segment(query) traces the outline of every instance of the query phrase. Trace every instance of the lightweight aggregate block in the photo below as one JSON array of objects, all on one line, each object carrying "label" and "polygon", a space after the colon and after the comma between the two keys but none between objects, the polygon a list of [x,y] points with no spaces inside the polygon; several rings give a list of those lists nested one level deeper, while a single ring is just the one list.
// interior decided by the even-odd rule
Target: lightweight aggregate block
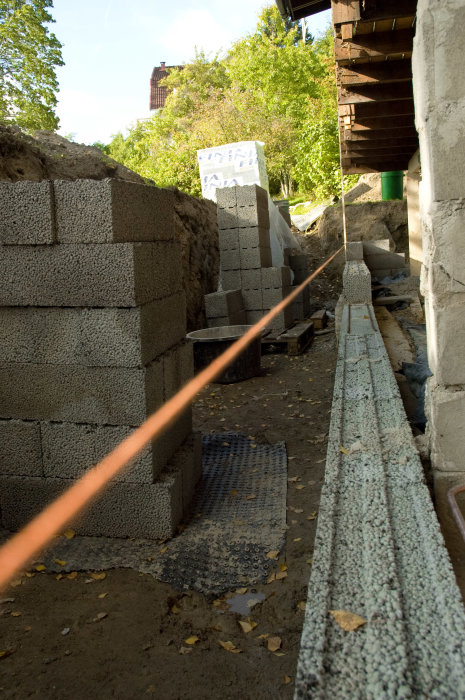
[{"label": "lightweight aggregate block", "polygon": [[372,298],[371,291],[371,276],[369,270],[363,262],[354,261],[350,261],[345,264],[343,275],[343,293],[347,303],[351,304],[370,303]]},{"label": "lightweight aggregate block", "polygon": [[171,295],[181,290],[180,263],[178,248],[171,242],[149,243],[86,244],[46,246],[4,246],[0,260],[0,306],[53,306],[132,307]]},{"label": "lightweight aggregate block", "polygon": [[0,244],[26,245],[45,245],[54,243],[56,239],[55,214],[52,182],[45,180],[41,182],[22,181],[18,182],[0,182]]},{"label": "lightweight aggregate block", "polygon": [[245,270],[241,270],[242,286],[242,290],[258,289],[262,289],[262,272],[260,268],[255,269]]},{"label": "lightweight aggregate block", "polygon": [[364,258],[365,263],[369,269],[390,269],[405,268],[406,264],[405,255],[404,253],[395,253],[381,252],[378,254],[369,254],[365,253]]},{"label": "lightweight aggregate block", "polygon": [[162,362],[155,361],[143,368],[129,368],[58,366],[38,364],[2,363],[0,367],[0,418],[60,421],[137,426],[163,403],[163,381]]},{"label": "lightweight aggregate block", "polygon": [[290,287],[272,288],[263,289],[262,295],[263,297],[263,308],[272,308],[282,301],[286,297],[290,294],[291,289]]},{"label": "lightweight aggregate block", "polygon": [[[161,539],[172,536],[182,516],[182,475],[178,472],[162,475],[158,481],[152,484],[112,483],[105,490],[83,513],[71,522],[79,535],[90,536],[121,537],[135,537]],[[76,482],[72,480],[55,478],[51,479],[40,478],[0,477],[0,501],[2,524],[7,530],[16,530],[25,524],[48,504]]]},{"label": "lightweight aggregate block", "polygon": [[237,210],[236,206],[226,208],[218,207],[217,211],[217,215],[218,227],[221,230],[238,228]]},{"label": "lightweight aggregate block", "polygon": [[225,251],[238,250],[240,246],[239,245],[239,228],[233,228],[231,229],[221,230],[220,229],[218,233],[219,237],[219,244],[220,256]]},{"label": "lightweight aggregate block", "polygon": [[294,254],[289,259],[289,267],[294,271],[300,270],[304,271],[308,270],[308,256],[305,254]]},{"label": "lightweight aggregate block", "polygon": [[0,475],[19,476],[43,476],[44,473],[42,455],[41,436],[39,423],[19,420],[0,420]]},{"label": "lightweight aggregate block", "polygon": [[240,265],[241,269],[257,269],[263,267],[269,267],[272,263],[271,248],[258,247],[254,248],[240,249]]},{"label": "lightweight aggregate block", "polygon": [[193,352],[192,342],[189,341],[181,343],[167,352],[160,358],[163,363],[163,369],[164,401],[169,400],[173,396],[192,378],[194,373]]},{"label": "lightweight aggregate block", "polygon": [[217,203],[218,207],[224,208],[228,208],[235,207],[237,203],[236,194],[236,188],[234,187],[218,188],[216,189],[216,193]]},{"label": "lightweight aggregate block", "polygon": [[216,317],[225,316],[232,312],[237,311],[243,308],[243,302],[241,290],[237,289],[238,290],[227,290],[206,295],[204,297],[207,317]]},{"label": "lightweight aggregate block", "polygon": [[246,313],[247,324],[249,325],[253,325],[263,318],[263,317],[266,312],[262,310],[247,310]]},{"label": "lightweight aggregate block", "polygon": [[234,250],[221,251],[220,261],[221,265],[221,269],[227,271],[232,270],[236,270],[240,269],[241,265],[241,258],[240,254],[239,249]]},{"label": "lightweight aggregate block", "polygon": [[268,267],[261,270],[261,285],[263,289],[267,289],[290,286],[291,280],[290,268],[286,266],[280,267]]},{"label": "lightweight aggregate block", "polygon": [[241,288],[241,273],[240,269],[234,270],[225,270],[221,267],[221,282],[223,290],[236,290]]},{"label": "lightweight aggregate block", "polygon": [[252,206],[259,206],[262,208],[268,208],[268,194],[265,189],[253,183],[252,185],[236,186],[235,190],[237,207]]},{"label": "lightweight aggregate block", "polygon": [[281,332],[290,326],[293,320],[292,317],[292,310],[288,305],[285,310],[281,312],[271,320],[267,326],[271,330],[277,332]]},{"label": "lightweight aggregate block", "polygon": [[302,320],[305,318],[304,309],[304,305],[302,301],[297,300],[292,302],[291,306],[292,320]]},{"label": "lightweight aggregate block", "polygon": [[246,310],[263,310],[263,304],[262,289],[248,289],[250,290],[243,289],[242,293],[244,302],[244,306]]},{"label": "lightweight aggregate block", "polygon": [[184,291],[172,296],[133,308],[0,307],[0,356],[4,362],[39,363],[54,365],[69,365],[119,367],[133,367],[145,365],[184,338],[186,329],[186,307]]},{"label": "lightweight aggregate block", "polygon": [[[42,422],[41,427],[44,469],[44,476],[50,478],[77,479],[109,453],[133,431],[135,427],[123,426],[110,426],[106,425]],[[154,448],[148,445],[136,459],[129,468],[123,470],[113,480],[118,482],[137,483],[152,483],[159,472],[154,470],[153,455]]]},{"label": "lightweight aggregate block", "polygon": [[358,260],[360,261],[364,259],[364,255],[363,244],[361,240],[356,242],[348,242],[346,248],[346,260]]},{"label": "lightweight aggregate block", "polygon": [[364,255],[369,255],[378,254],[390,251],[390,239],[380,239],[382,240],[362,241],[363,251]]},{"label": "lightweight aggregate block", "polygon": [[261,228],[257,226],[242,228],[238,229],[239,235],[239,248],[270,247],[270,236],[269,229]]},{"label": "lightweight aggregate block", "polygon": [[202,475],[202,442],[200,433],[195,433],[189,436],[173,456],[167,468],[168,472],[181,473],[182,483],[182,492],[183,512],[186,512],[192,500],[196,486]]},{"label": "lightweight aggregate block", "polygon": [[99,181],[88,179],[81,179],[74,181],[54,181],[56,211],[57,237],[61,243],[98,243],[172,240],[174,234],[174,195],[171,191],[153,186],[114,179],[106,179]]},{"label": "lightweight aggregate block", "polygon": [[237,221],[236,225],[240,228],[258,227],[266,229],[269,229],[270,223],[268,207],[262,206],[238,206],[236,212],[236,219]]},{"label": "lightweight aggregate block", "polygon": [[246,309],[242,309],[237,311],[233,312],[229,315],[229,325],[243,325],[247,324]]},{"label": "lightweight aggregate block", "polygon": [[225,316],[223,317],[218,317],[208,318],[207,320],[207,324],[208,328],[213,328],[226,326],[231,325],[230,322],[229,316]]}]

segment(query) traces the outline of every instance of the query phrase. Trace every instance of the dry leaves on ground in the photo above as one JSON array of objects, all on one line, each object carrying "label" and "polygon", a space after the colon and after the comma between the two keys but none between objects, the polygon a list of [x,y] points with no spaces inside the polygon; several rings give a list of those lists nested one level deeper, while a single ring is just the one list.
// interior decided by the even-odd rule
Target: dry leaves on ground
[{"label": "dry leaves on ground", "polygon": [[338,610],[330,610],[329,613],[333,616],[337,623],[343,630],[348,631],[353,631],[367,623],[366,620],[357,614],[348,611]]}]

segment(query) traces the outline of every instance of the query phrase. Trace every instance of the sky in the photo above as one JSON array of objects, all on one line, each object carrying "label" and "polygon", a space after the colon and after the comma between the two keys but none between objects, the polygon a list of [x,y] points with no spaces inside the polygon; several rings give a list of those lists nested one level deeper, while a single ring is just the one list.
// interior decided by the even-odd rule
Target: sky
[{"label": "sky", "polygon": [[[57,111],[60,121],[59,134],[70,136],[79,143],[108,142],[118,132],[126,133],[126,129],[137,120],[149,117],[149,82],[153,68],[163,61],[168,65],[179,65],[189,62],[195,56],[195,48],[204,50],[211,55],[227,50],[234,41],[255,30],[259,12],[267,4],[266,0],[205,0],[198,2],[191,0],[178,0],[174,3],[157,0],[55,0],[52,15],[56,21],[50,28],[64,46],[62,50],[65,65],[56,70],[60,86]],[[306,19],[311,33],[315,35],[324,30],[330,22],[330,11]]]}]

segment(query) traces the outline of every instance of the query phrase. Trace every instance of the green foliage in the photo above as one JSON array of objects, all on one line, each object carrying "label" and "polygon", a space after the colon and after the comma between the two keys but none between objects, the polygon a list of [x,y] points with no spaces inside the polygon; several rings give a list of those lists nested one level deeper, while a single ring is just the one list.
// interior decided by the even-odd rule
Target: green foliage
[{"label": "green foliage", "polygon": [[201,195],[196,150],[221,144],[247,140],[263,141],[271,192],[289,197],[295,189],[320,197],[336,193],[339,189],[339,166],[335,75],[331,32],[314,42],[307,33],[303,40],[301,28],[297,23],[283,22],[275,5],[264,8],[259,16],[256,31],[235,43],[224,60],[216,56],[210,59],[203,53],[198,53],[192,62],[180,70],[172,70],[164,82],[170,91],[164,108],[155,113],[152,118],[131,128],[126,139],[120,133],[114,137],[108,148],[108,154],[161,186],[174,185],[195,195]]},{"label": "green foliage", "polygon": [[42,129],[55,130],[58,125],[58,120],[54,112],[58,87],[55,70],[56,66],[63,65],[60,43],[46,25],[54,21],[46,8],[52,8],[52,0],[0,0],[0,121],[16,123],[25,130]]}]

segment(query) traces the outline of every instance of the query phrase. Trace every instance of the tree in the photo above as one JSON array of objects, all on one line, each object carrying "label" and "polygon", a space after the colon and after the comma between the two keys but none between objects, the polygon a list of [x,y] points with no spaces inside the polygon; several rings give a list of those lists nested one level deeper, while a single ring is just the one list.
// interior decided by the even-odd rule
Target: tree
[{"label": "tree", "polygon": [[61,50],[62,46],[54,34],[49,31],[47,24],[54,21],[47,9],[53,6],[52,0],[0,0],[0,121],[16,123],[26,130],[42,129],[55,130],[59,124],[55,112],[58,84],[54,67],[63,65]]}]

